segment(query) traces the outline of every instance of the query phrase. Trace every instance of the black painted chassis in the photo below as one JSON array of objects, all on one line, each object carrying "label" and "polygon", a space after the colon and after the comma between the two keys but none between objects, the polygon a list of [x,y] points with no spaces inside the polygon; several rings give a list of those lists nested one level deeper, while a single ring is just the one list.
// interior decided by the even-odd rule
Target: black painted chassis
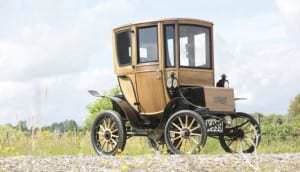
[{"label": "black painted chassis", "polygon": [[[193,150],[190,151],[180,150],[183,143],[177,143],[192,135],[201,135],[199,143],[199,148],[203,148],[206,142],[206,137],[211,137],[219,140],[221,145],[226,152],[241,152],[250,153],[255,151],[260,141],[260,127],[258,122],[251,116],[247,114],[238,112],[216,112],[210,111],[207,108],[196,106],[183,97],[175,97],[168,103],[163,113],[152,116],[143,116],[131,108],[128,102],[121,96],[112,97],[108,96],[103,96],[110,99],[113,105],[113,111],[119,115],[122,122],[121,122],[124,127],[124,140],[120,147],[115,147],[123,150],[126,140],[133,136],[143,136],[148,137],[149,145],[155,149],[160,151],[159,146],[166,144],[171,153],[177,154],[194,153],[198,152]],[[196,121],[203,125],[201,131],[195,133],[184,130],[184,127],[176,127],[180,129],[174,130],[174,125],[179,125],[179,121],[184,120],[184,113],[190,114],[186,118],[185,123],[190,122],[191,127],[193,125],[191,121]],[[101,155],[113,155],[118,151],[114,150],[106,152],[101,150],[101,146],[96,144],[97,138],[97,134],[95,134],[95,127],[92,130],[92,140],[93,146],[97,153]],[[245,148],[237,146],[240,141],[245,138],[248,131],[243,131],[243,127],[250,124],[253,129],[255,137],[252,138],[243,144],[248,144]],[[210,131],[210,129],[215,127],[222,123],[223,131]],[[217,121],[214,125],[208,126],[206,125],[206,121],[212,119]],[[235,120],[240,121],[234,126],[229,126],[229,121]],[[183,137],[178,141],[171,141],[171,137]],[[236,146],[231,146],[234,142]],[[175,132],[176,134],[171,134]]]}]

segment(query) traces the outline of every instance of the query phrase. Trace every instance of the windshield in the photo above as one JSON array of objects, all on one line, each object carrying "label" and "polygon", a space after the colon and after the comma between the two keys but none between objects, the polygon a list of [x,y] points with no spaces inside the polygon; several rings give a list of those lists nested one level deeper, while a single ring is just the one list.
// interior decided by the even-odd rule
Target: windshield
[{"label": "windshield", "polygon": [[210,69],[211,67],[210,41],[210,32],[209,28],[193,25],[180,25],[179,28],[179,34],[180,40],[179,38],[180,48],[180,66],[185,67],[190,67],[203,68]]}]

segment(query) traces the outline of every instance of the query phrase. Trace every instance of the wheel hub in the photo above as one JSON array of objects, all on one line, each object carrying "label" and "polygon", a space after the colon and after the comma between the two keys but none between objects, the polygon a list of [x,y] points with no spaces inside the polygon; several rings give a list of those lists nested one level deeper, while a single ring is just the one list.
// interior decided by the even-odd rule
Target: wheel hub
[{"label": "wheel hub", "polygon": [[110,140],[111,138],[111,132],[108,130],[107,129],[104,133],[104,137],[106,140]]},{"label": "wheel hub", "polygon": [[181,136],[185,139],[186,139],[190,136],[190,132],[189,129],[185,128],[184,127],[181,131]]},{"label": "wheel hub", "polygon": [[244,131],[240,129],[239,128],[236,132],[236,137],[239,138],[244,138]]}]

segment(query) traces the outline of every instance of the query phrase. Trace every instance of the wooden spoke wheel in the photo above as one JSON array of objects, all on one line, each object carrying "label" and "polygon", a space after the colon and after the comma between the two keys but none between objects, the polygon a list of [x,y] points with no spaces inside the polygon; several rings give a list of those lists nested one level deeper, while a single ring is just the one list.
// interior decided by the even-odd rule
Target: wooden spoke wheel
[{"label": "wooden spoke wheel", "polygon": [[223,148],[226,152],[233,153],[251,153],[256,149],[259,144],[261,136],[260,126],[259,125],[255,119],[251,116],[247,114],[243,113],[237,113],[232,119],[231,124],[224,124],[224,128],[223,133],[219,138],[220,143]]},{"label": "wooden spoke wheel", "polygon": [[124,125],[123,125],[121,117],[118,112],[111,110],[107,110],[109,111],[105,111],[101,112],[95,120],[92,127],[91,135],[91,139],[93,147],[95,151],[98,155],[112,155],[116,154],[118,150],[123,150],[123,149],[125,145],[125,132]]},{"label": "wooden spoke wheel", "polygon": [[197,113],[193,111],[189,110],[181,110],[171,115],[166,124],[165,129],[165,140],[169,150],[175,154],[195,154],[200,152],[206,143],[207,135],[206,131],[205,124],[201,116]]}]

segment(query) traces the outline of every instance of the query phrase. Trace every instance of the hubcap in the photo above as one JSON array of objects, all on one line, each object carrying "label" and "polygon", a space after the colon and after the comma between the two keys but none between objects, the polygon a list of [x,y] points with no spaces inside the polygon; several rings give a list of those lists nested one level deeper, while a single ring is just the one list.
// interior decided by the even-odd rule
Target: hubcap
[{"label": "hubcap", "polygon": [[190,135],[190,133],[189,129],[185,128],[184,127],[181,131],[181,135],[184,139],[188,139]]},{"label": "hubcap", "polygon": [[242,138],[240,139],[244,138],[244,131],[240,129],[239,128],[236,132],[236,138]]},{"label": "hubcap", "polygon": [[106,140],[110,140],[111,138],[111,131],[107,130],[104,132],[104,137]]}]

